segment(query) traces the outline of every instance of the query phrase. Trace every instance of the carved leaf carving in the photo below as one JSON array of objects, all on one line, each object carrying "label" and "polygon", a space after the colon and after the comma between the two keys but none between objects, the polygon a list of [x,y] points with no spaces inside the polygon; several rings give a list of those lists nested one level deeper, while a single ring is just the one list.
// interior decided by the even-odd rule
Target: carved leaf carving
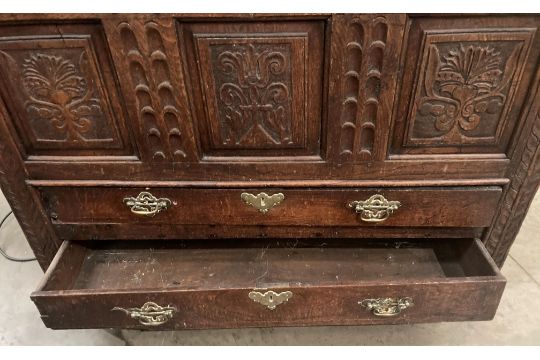
[{"label": "carved leaf carving", "polygon": [[255,142],[253,132],[256,128],[270,143],[279,144],[291,143],[291,118],[289,114],[290,100],[290,90],[280,77],[289,66],[289,60],[285,54],[268,47],[261,47],[257,49],[251,44],[246,46],[235,46],[234,50],[222,51],[218,56],[218,70],[223,74],[234,77],[234,82],[228,81],[221,84],[219,89],[220,99],[223,104],[224,118],[221,123],[223,138],[223,144],[240,144]]},{"label": "carved leaf carving", "polygon": [[79,75],[73,63],[58,56],[51,56],[38,53],[27,58],[23,65],[23,84],[29,95],[41,100],[51,100],[59,104],[64,104],[73,98],[82,96],[86,90],[86,81]]},{"label": "carved leaf carving", "polygon": [[455,96],[454,91],[459,91],[458,96],[463,96],[488,93],[491,89],[496,87],[499,83],[502,72],[500,69],[501,57],[493,48],[486,47],[486,48],[470,46],[464,48],[462,45],[458,51],[454,50],[450,51],[448,56],[443,57],[445,61],[437,75],[437,80],[441,82],[440,92]]},{"label": "carved leaf carving", "polygon": [[[49,122],[56,129],[66,135],[65,141],[74,141],[85,140],[84,135],[90,128],[92,124],[91,116],[100,116],[102,111],[99,99],[94,97],[86,79],[82,75],[80,69],[71,61],[59,56],[35,53],[24,60],[22,74],[23,85],[28,98],[25,104],[25,108],[29,113]],[[86,53],[82,52],[80,59],[79,66],[84,66]]]},{"label": "carved leaf carving", "polygon": [[442,58],[436,45],[432,44],[429,49],[424,82],[425,95],[419,102],[419,114],[425,116],[431,116],[434,120],[434,127],[439,131],[446,133],[450,136],[454,136],[459,133],[465,134],[477,128],[481,121],[483,113],[494,114],[499,112],[506,99],[504,91],[513,76],[520,47],[516,47],[506,61],[504,70],[502,70],[503,60],[501,53],[494,48],[489,46],[472,45],[451,49]]}]

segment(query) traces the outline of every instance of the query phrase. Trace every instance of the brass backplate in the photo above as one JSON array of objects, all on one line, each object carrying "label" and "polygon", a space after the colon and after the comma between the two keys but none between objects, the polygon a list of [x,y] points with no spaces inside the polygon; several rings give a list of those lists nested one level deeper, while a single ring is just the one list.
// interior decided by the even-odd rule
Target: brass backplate
[{"label": "brass backplate", "polygon": [[153,302],[147,302],[140,308],[130,308],[114,307],[111,311],[123,311],[132,318],[138,319],[139,323],[146,326],[156,326],[161,325],[167,322],[173,318],[174,311],[175,313],[177,309],[171,306],[167,306],[163,307]]},{"label": "brass backplate", "polygon": [[402,205],[399,201],[390,201],[386,199],[383,195],[377,194],[372,196],[366,200],[362,201],[353,201],[348,204],[349,207],[354,209],[355,212],[359,214],[362,221],[369,222],[380,222],[384,221],[396,210]]},{"label": "brass backplate", "polygon": [[372,312],[374,316],[387,317],[396,316],[400,314],[402,310],[406,309],[413,306],[413,302],[412,298],[408,297],[402,298],[385,298],[365,299],[359,302],[359,304]]},{"label": "brass backplate", "polygon": [[281,203],[285,198],[284,194],[280,193],[272,194],[274,195],[269,195],[263,192],[255,195],[245,192],[241,194],[241,199],[247,204],[255,208],[261,212],[261,213],[265,214],[273,207]]},{"label": "brass backplate", "polygon": [[157,198],[149,192],[145,191],[140,193],[137,197],[127,197],[123,199],[123,202],[129,207],[131,212],[135,214],[145,216],[152,217],[171,206],[172,203],[170,199],[166,198]]},{"label": "brass backplate", "polygon": [[263,305],[267,307],[268,309],[273,310],[279,305],[284,303],[288,301],[293,295],[291,291],[287,291],[279,293],[277,293],[274,291],[267,291],[263,293],[256,291],[251,291],[248,295],[250,299]]}]

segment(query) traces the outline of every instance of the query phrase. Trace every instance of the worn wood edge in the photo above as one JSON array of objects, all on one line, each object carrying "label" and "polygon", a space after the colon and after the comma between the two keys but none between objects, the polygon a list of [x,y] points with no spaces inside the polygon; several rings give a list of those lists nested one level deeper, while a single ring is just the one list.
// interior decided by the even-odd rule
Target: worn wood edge
[{"label": "worn wood edge", "polygon": [[[256,170],[251,162],[216,163],[200,162],[194,168],[192,163],[163,163],[161,167],[151,166],[142,166],[135,162],[88,162],[82,160],[78,162],[38,162],[26,161],[25,165],[31,179],[42,180],[112,180],[110,174],[115,174],[114,179],[124,181],[151,179],[161,181],[192,181],[196,179],[202,181],[213,181],[218,178],[222,181],[302,181],[316,179],[322,181],[372,181],[376,180],[387,181],[415,181],[429,179],[461,181],[470,179],[487,178],[507,178],[508,160],[469,160],[421,161],[397,161],[369,162],[332,166],[328,163],[295,162],[296,172],[291,172],[286,163],[257,163]],[[160,169],[160,177],[156,176],[156,169]]]},{"label": "worn wood edge", "polygon": [[[56,224],[55,228],[60,238],[81,241],[89,241],[89,234],[102,234],[98,239],[95,235],[92,240],[99,241],[107,241],[111,239],[136,241],[143,240],[174,240],[181,236],[185,240],[210,240],[232,238],[266,237],[270,236],[281,239],[291,238],[304,238],[309,239],[325,237],[329,239],[346,238],[356,238],[360,239],[373,238],[377,239],[388,238],[396,239],[413,237],[422,239],[429,238],[459,238],[480,237],[482,233],[482,228],[468,228],[456,227],[452,228],[430,227],[421,228],[417,227],[379,227],[375,229],[364,227],[360,233],[355,227],[326,227],[318,226],[304,227],[282,226],[232,226],[184,225],[180,224],[172,225],[151,225],[117,224],[114,230],[109,224],[94,224],[87,225],[72,225]],[[149,229],[157,231],[163,234],[158,237],[154,235],[141,237]],[[174,233],[176,236],[168,236],[167,233]],[[221,233],[221,238],[215,235]]]},{"label": "worn wood edge", "polygon": [[[312,13],[204,13],[194,12],[192,13],[156,13],[152,14],[144,13],[124,13],[123,16],[148,18],[150,16],[155,18],[170,17],[174,17],[181,18],[185,20],[193,20],[208,19],[212,20],[229,19],[247,20],[252,19],[258,20],[271,19],[285,19],[287,20],[300,18],[309,19],[324,19],[338,14],[335,13],[316,12]],[[76,20],[87,19],[105,19],[117,17],[119,15],[112,13],[2,13],[0,16],[0,21],[5,22],[9,21],[32,20],[53,20],[72,19]],[[432,17],[439,18],[443,17],[456,18],[465,15],[472,17],[488,17],[492,16],[505,17],[521,17],[534,15],[529,13],[432,13],[428,14],[424,13],[400,13],[400,15],[405,15],[410,18],[427,17]],[[382,15],[389,15],[385,13],[376,13]]]},{"label": "worn wood edge", "polygon": [[[305,286],[294,285],[286,287],[281,285],[270,289],[276,291],[280,290],[319,289],[344,288],[386,286],[406,286],[430,284],[445,284],[452,285],[482,283],[506,283],[505,279],[501,276],[493,275],[488,275],[484,276],[454,277],[441,278],[437,277],[416,278],[412,277],[407,279],[382,281],[380,280],[366,280],[336,284],[332,284],[304,285]],[[95,296],[117,294],[121,295],[132,294],[140,294],[145,295],[171,293],[194,293],[206,291],[219,292],[262,290],[270,288],[252,287],[242,287],[232,286],[225,288],[216,287],[200,288],[195,289],[191,288],[180,289],[175,287],[153,288],[123,289],[76,289],[38,290],[32,293],[31,298],[46,297],[83,296]]]},{"label": "worn wood edge", "polygon": [[126,155],[110,156],[106,155],[102,156],[71,156],[49,155],[29,155],[26,160],[26,162],[89,162],[93,163],[108,162],[106,163],[112,162],[112,163],[116,162],[143,163],[139,157],[135,155]]},{"label": "worn wood edge", "polygon": [[34,292],[32,292],[31,297],[33,299],[34,295],[44,291],[43,290],[53,274],[56,270],[57,266],[63,259],[64,255],[68,253],[69,248],[71,245],[71,241],[63,241],[58,250],[56,254],[50,263],[44,275],[40,281]]},{"label": "worn wood edge", "polygon": [[156,13],[152,14],[144,13],[122,13],[119,15],[115,13],[4,13],[0,15],[0,22],[19,21],[24,20],[28,21],[35,20],[59,20],[108,19],[115,18],[119,16],[127,16],[133,18],[167,18],[171,17],[186,21],[195,21],[205,19],[205,21],[227,20],[238,20],[249,21],[250,19],[257,20],[276,20],[313,19],[315,20],[326,19],[335,14],[331,13],[243,13]]},{"label": "worn wood edge", "polygon": [[86,187],[90,186],[109,187],[162,187],[195,188],[242,188],[265,187],[292,187],[296,188],[313,187],[374,187],[378,188],[389,187],[460,186],[500,186],[508,184],[511,181],[507,178],[485,178],[487,179],[439,180],[368,180],[297,180],[275,181],[139,181],[95,180],[25,180],[28,185],[36,187]]},{"label": "worn wood edge", "polygon": [[467,160],[496,160],[500,161],[502,160],[511,163],[504,153],[488,153],[454,154],[412,154],[408,153],[406,154],[389,154],[387,158],[390,160],[398,161],[419,160],[452,160],[460,159]]},{"label": "worn wood edge", "polygon": [[[506,186],[495,215],[492,224],[484,238],[485,246],[499,267],[502,267],[508,255],[510,249],[519,231],[534,197],[540,185],[540,110],[536,112],[533,122],[532,128],[529,133],[524,126],[521,138],[515,141],[523,141],[523,150],[514,152],[513,164],[507,172],[511,182]],[[540,103],[540,99],[535,101],[537,108]]]},{"label": "worn wood edge", "polygon": [[506,279],[501,273],[499,268],[484,245],[484,244],[480,239],[476,238],[475,240],[474,238],[474,243],[477,249],[483,257],[486,262],[489,266],[491,270],[495,273],[497,278],[498,278],[506,283]]},{"label": "worn wood edge", "polygon": [[201,157],[201,162],[206,163],[221,163],[225,164],[238,162],[243,163],[249,162],[253,163],[282,162],[290,162],[295,163],[299,162],[316,163],[327,163],[326,159],[321,155],[310,155],[288,156],[267,156],[256,158],[252,156],[224,156],[210,155],[206,155]]},{"label": "worn wood edge", "polygon": [[0,129],[3,139],[0,143],[0,184],[2,191],[12,210],[42,270],[46,269],[60,245],[60,243],[45,212],[39,199],[35,188],[29,186],[24,182],[29,177],[20,154],[12,137],[4,135],[10,132],[7,126],[6,120],[9,116],[4,104],[4,100],[0,97]]}]

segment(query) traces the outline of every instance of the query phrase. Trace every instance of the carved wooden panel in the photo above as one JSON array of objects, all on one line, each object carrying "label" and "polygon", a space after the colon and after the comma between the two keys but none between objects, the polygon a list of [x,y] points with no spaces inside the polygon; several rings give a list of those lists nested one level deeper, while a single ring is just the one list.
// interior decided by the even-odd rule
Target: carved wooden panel
[{"label": "carved wooden panel", "polygon": [[337,32],[341,33],[342,37],[335,39],[333,51],[336,55],[333,59],[333,72],[336,77],[336,89],[339,95],[339,101],[336,105],[339,115],[338,139],[336,139],[338,161],[343,163],[369,161],[385,158],[385,129],[389,124],[389,118],[395,86],[401,34],[404,17],[397,15],[342,15],[335,17],[334,25]]},{"label": "carved wooden panel", "polygon": [[529,47],[530,33],[497,33],[484,32],[472,34],[427,35],[422,57],[424,62],[420,67],[418,84],[408,127],[407,144],[496,144],[506,120],[506,114],[511,103],[516,84],[524,64],[523,60]]},{"label": "carved wooden panel", "polygon": [[176,162],[187,161],[195,155],[188,143],[191,137],[191,131],[188,126],[189,119],[181,108],[178,97],[181,93],[175,73],[179,70],[178,60],[171,51],[176,52],[175,29],[172,19],[167,20],[155,19],[146,16],[137,19],[127,18],[117,21],[114,25],[114,29],[110,29],[112,36],[120,47],[116,55],[120,55],[118,62],[125,71],[122,78],[126,80],[126,101],[134,97],[134,102],[130,108],[138,122],[139,139],[152,161],[166,161]]},{"label": "carved wooden panel", "polygon": [[343,95],[342,110],[340,118],[341,124],[340,155],[349,156],[356,153],[360,159],[371,159],[373,152],[375,127],[377,122],[377,112],[381,87],[381,75],[384,59],[384,52],[386,44],[388,27],[384,17],[378,17],[369,22],[364,22],[358,19],[352,19],[347,26],[348,41],[344,49],[344,56],[347,60],[342,84],[343,88]]},{"label": "carved wooden panel", "polygon": [[[417,75],[415,80],[410,82],[413,87],[410,100],[403,100],[410,104],[404,120],[402,146],[415,152],[430,151],[436,148],[435,152],[444,153],[453,153],[459,145],[461,152],[485,152],[504,153],[523,99],[523,94],[517,94],[520,87],[526,86],[530,75],[525,72],[534,34],[534,28],[502,28],[486,29],[476,26],[469,28],[432,28],[420,21],[412,26],[409,43],[409,52],[406,59],[406,70]],[[412,62],[418,58],[415,68]],[[416,41],[422,44],[418,49]],[[411,51],[419,51],[412,56]],[[410,152],[406,148],[402,152]]]},{"label": "carved wooden panel", "polygon": [[181,24],[180,28],[186,45],[185,53],[188,59],[186,74],[190,76],[193,87],[193,101],[200,133],[200,141],[204,156],[277,156],[318,155],[320,151],[320,138],[322,98],[324,26],[321,21],[306,22],[259,24],[236,23],[226,24]]},{"label": "carved wooden panel", "polygon": [[23,28],[23,34],[14,27],[0,28],[0,70],[3,80],[3,85],[7,90],[9,106],[14,118],[13,125],[23,141],[27,156],[38,155],[60,155],[64,156],[87,155],[131,155],[132,151],[123,122],[121,107],[116,103],[114,79],[109,78],[112,74],[106,52],[95,50],[103,48],[103,39],[98,27],[90,25],[43,27],[39,28],[41,35],[35,32],[25,36],[24,31],[33,32],[38,28],[33,26]]},{"label": "carved wooden panel", "polygon": [[[299,42],[301,52],[304,38],[291,39],[291,43],[275,42],[256,39],[243,39],[243,45],[234,40],[218,43],[198,39],[197,44],[199,48],[205,46],[210,50],[209,65],[203,70],[211,70],[213,74],[202,74],[214,80],[214,86],[219,97],[215,100],[219,129],[214,129],[217,136],[216,147],[252,147],[282,145],[287,146],[295,144],[302,145],[304,138],[302,133],[305,127],[292,131],[292,76],[292,46]],[[300,63],[298,82],[304,83],[304,64]],[[210,64],[216,64],[215,68]]]}]

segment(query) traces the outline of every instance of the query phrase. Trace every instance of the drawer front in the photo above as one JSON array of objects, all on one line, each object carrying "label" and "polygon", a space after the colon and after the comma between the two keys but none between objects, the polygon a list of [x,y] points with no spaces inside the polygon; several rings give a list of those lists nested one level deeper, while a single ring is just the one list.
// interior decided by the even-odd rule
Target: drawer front
[{"label": "drawer front", "polygon": [[147,224],[223,225],[232,226],[248,225],[333,226],[357,226],[474,227],[489,227],[501,193],[500,187],[437,188],[375,189],[209,189],[194,188],[132,188],[80,187],[74,188],[52,187],[41,189],[41,194],[48,212],[56,225],[109,224],[113,227],[117,224]]},{"label": "drawer front", "polygon": [[[186,291],[102,294],[64,296],[49,298],[37,296],[32,298],[39,308],[46,326],[54,329],[73,328],[134,328],[155,330],[285,326],[396,324],[453,321],[492,320],[504,288],[504,283],[487,283],[474,281],[470,283],[432,283],[372,285],[310,289],[289,287],[285,288],[272,288],[278,295],[288,291],[293,294],[289,301],[279,305],[273,310],[248,298],[253,289],[218,290],[198,292]],[[404,295],[412,299],[414,305],[393,316],[378,316],[361,304],[364,299],[404,299]],[[166,323],[153,325],[142,323],[131,315],[147,304],[152,302],[166,309],[173,308],[172,317]],[[264,294],[268,290],[264,289],[257,292]]]},{"label": "drawer front", "polygon": [[[114,251],[104,255],[104,250],[88,252],[65,243],[47,274],[41,288],[32,295],[46,325],[52,328],[110,328],[183,329],[279,326],[389,324],[445,321],[490,320],[494,315],[506,283],[477,239],[454,245],[465,249],[458,259],[443,254],[447,251],[431,253],[429,248],[403,248],[394,244],[386,248],[347,249],[317,248],[276,249],[271,247],[261,254],[259,249],[221,249],[175,250],[175,254],[167,254],[155,249],[146,252]],[[149,274],[148,263],[152,263],[157,275]]]}]

